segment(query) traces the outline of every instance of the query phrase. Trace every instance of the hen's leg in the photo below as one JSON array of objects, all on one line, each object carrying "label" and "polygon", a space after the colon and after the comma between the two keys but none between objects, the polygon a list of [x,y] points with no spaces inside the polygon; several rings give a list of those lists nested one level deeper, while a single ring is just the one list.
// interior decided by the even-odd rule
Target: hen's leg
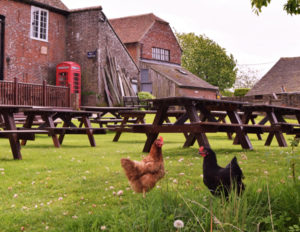
[{"label": "hen's leg", "polygon": [[146,190],[147,189],[143,188],[143,198],[147,197],[146,196]]}]

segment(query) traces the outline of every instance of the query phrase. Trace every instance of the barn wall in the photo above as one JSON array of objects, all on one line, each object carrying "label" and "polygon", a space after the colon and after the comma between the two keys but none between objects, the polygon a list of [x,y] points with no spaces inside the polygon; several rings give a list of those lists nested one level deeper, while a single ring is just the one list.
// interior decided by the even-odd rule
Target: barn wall
[{"label": "barn wall", "polygon": [[31,10],[31,5],[9,0],[0,0],[0,14],[5,16],[5,49],[4,80],[12,80],[16,77],[20,81],[41,84],[43,80],[47,80],[51,84],[55,84],[55,69],[57,64],[65,60],[66,56],[65,49],[66,39],[66,17],[63,15],[49,11],[48,42],[41,41],[30,38]]},{"label": "barn wall", "polygon": [[163,76],[151,69],[149,69],[149,78],[152,83],[152,94],[157,98],[167,97],[171,97],[176,96],[176,87],[175,83],[169,80]]}]

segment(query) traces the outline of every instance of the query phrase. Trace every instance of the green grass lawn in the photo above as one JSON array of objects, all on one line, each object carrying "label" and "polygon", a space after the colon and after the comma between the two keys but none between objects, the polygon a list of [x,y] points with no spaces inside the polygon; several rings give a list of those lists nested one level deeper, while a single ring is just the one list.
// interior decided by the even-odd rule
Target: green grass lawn
[{"label": "green grass lawn", "polygon": [[[179,231],[210,231],[211,217],[214,231],[300,231],[300,159],[296,159],[296,182],[294,183],[289,162],[291,147],[279,148],[275,139],[270,147],[263,146],[267,135],[263,135],[263,141],[259,141],[254,135],[250,135],[254,150],[250,151],[242,150],[240,146],[233,145],[223,133],[209,135],[210,144],[215,151],[220,165],[224,166],[236,155],[245,176],[246,190],[240,199],[233,194],[228,202],[223,199],[212,197],[202,181],[202,157],[198,155],[198,145],[188,148],[182,148],[184,136],[180,134],[163,134],[164,140],[163,153],[167,174],[143,200],[142,194],[134,194],[129,185],[120,164],[120,159],[125,156],[139,161],[146,154],[141,153],[146,137],[142,134],[123,134],[118,142],[112,142],[114,133],[110,132],[105,135],[95,135],[97,147],[91,148],[86,135],[67,135],[61,148],[57,149],[53,146],[51,138],[44,135],[38,135],[35,141],[29,141],[22,149],[23,160],[17,161],[13,160],[8,141],[4,139],[0,140],[0,231],[148,231],[176,231],[173,224],[176,219],[184,221],[184,227]],[[120,190],[124,191],[121,197],[117,194]],[[298,146],[294,153],[300,153]],[[289,145],[292,137],[287,137]]]}]

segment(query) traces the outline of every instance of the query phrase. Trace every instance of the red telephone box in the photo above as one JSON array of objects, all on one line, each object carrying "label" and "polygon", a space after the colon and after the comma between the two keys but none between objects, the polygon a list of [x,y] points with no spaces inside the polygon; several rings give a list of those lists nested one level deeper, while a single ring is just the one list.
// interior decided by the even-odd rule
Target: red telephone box
[{"label": "red telephone box", "polygon": [[77,63],[73,62],[67,61],[61,63],[57,65],[56,70],[56,85],[59,86],[68,86],[69,84],[70,88],[71,94],[75,94],[78,95],[79,99],[79,105],[81,105],[81,69],[80,67]]}]

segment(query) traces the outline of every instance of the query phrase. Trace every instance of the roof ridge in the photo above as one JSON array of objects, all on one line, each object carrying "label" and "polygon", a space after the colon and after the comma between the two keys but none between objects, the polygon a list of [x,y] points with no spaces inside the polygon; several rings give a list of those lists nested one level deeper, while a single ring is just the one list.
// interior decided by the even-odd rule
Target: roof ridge
[{"label": "roof ridge", "polygon": [[108,19],[111,21],[125,19],[136,18],[141,17],[150,16],[155,20],[160,21],[165,23],[169,23],[168,22],[162,19],[151,12],[152,13],[148,13],[136,15],[126,16],[115,18]]}]

